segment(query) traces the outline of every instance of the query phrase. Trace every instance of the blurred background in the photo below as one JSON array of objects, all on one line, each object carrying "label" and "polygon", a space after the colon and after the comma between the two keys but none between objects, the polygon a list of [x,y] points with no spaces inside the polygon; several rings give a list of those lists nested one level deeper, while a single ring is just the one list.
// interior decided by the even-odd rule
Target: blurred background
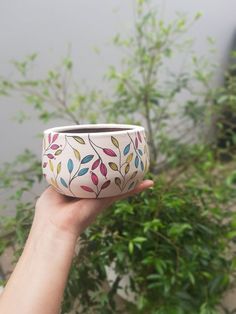
[{"label": "blurred background", "polygon": [[0,165],[0,286],[5,284],[22,250],[30,228],[34,212],[35,201],[46,185],[42,177],[41,165],[42,131],[53,126],[89,123],[128,123],[144,125],[147,131],[151,162],[147,177],[155,181],[154,188],[136,197],[117,203],[97,220],[81,238],[79,242],[80,250],[75,255],[62,306],[62,313],[81,313],[201,314],[236,314],[235,292],[236,248],[236,154],[236,34],[236,1],[146,0],[102,0],[98,1],[72,0],[68,1],[2,0],[0,4],[0,37],[1,41],[0,60],[0,138],[1,146]]},{"label": "blurred background", "polygon": [[[44,0],[40,1],[23,0],[20,2],[12,1],[0,1],[0,26],[1,50],[0,67],[2,76],[14,77],[11,60],[22,60],[25,56],[37,52],[39,57],[33,71],[35,77],[42,77],[66,55],[69,47],[73,61],[75,65],[74,77],[79,82],[85,80],[89,86],[106,87],[104,80],[104,73],[109,65],[118,64],[122,53],[112,45],[111,40],[114,35],[119,32],[126,34],[131,33],[134,17],[134,0],[120,1],[116,0],[86,1],[49,1]],[[227,6],[223,0],[215,1],[194,1],[180,0],[175,2],[166,0],[167,1],[155,1],[155,5],[159,6],[167,20],[173,18],[176,12],[183,12],[192,17],[198,12],[204,13],[201,20],[189,30],[188,36],[194,38],[196,54],[207,55],[208,49],[206,38],[211,36],[215,41],[216,53],[211,57],[217,64],[217,71],[218,82],[222,82],[224,71],[229,61],[229,53],[234,39],[235,29],[235,15],[236,3],[232,0],[227,1]],[[11,158],[29,145],[35,152],[40,153],[40,140],[35,138],[35,134],[40,132],[47,127],[63,124],[63,122],[51,122],[45,126],[34,118],[23,125],[17,125],[13,120],[17,110],[21,110],[24,103],[20,97],[12,97],[11,99],[1,98],[0,133],[2,146],[0,158],[2,162]],[[100,50],[99,54],[95,53],[96,48]],[[177,57],[175,62],[178,66],[179,61]],[[8,140],[4,140],[6,132]],[[15,132],[10,132],[13,127]],[[17,133],[17,141],[14,140]],[[32,111],[28,106],[27,110]]]}]

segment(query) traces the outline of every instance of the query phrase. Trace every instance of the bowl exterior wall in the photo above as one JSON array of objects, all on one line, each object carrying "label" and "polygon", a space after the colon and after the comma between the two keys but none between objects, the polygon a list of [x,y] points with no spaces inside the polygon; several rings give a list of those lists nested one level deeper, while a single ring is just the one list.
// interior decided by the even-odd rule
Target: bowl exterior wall
[{"label": "bowl exterior wall", "polygon": [[45,133],[43,141],[42,166],[44,176],[49,184],[53,186],[59,193],[70,196],[81,198],[101,198],[114,196],[126,193],[134,189],[137,184],[142,180],[149,167],[149,154],[146,136],[144,129],[137,131],[133,130],[122,133],[99,134],[95,133],[74,135],[54,132],[49,133]]}]

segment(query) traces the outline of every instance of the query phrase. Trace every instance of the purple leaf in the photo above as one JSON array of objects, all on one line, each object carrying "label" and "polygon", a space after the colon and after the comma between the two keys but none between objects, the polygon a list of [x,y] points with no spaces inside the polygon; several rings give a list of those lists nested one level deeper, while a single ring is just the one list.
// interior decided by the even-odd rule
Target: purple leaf
[{"label": "purple leaf", "polygon": [[112,149],[104,148],[103,151],[106,155],[108,155],[112,157],[116,157],[117,155]]}]

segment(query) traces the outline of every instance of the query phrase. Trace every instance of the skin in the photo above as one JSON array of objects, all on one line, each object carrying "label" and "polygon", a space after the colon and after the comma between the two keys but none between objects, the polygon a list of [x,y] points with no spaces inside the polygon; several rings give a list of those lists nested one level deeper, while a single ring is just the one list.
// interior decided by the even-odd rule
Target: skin
[{"label": "skin", "polygon": [[136,187],[133,191],[122,196],[102,199],[79,199],[69,198],[61,195],[51,188],[46,189],[36,203],[35,214],[32,226],[22,254],[0,298],[0,313],[7,314],[55,314],[59,313],[64,290],[74,253],[76,242],[81,233],[94,221],[97,215],[116,201],[141,192],[148,188],[152,187],[154,181],[145,180]]}]

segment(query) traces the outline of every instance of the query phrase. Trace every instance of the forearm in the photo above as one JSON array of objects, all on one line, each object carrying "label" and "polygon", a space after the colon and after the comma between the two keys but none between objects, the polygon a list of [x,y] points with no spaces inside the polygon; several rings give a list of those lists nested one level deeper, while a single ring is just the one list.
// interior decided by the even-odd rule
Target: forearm
[{"label": "forearm", "polygon": [[0,299],[0,313],[9,314],[55,314],[59,313],[62,297],[71,263],[73,256],[76,239],[72,234],[64,233],[53,225],[46,225],[34,223],[32,228],[23,253],[18,262],[13,273],[8,282]]}]

